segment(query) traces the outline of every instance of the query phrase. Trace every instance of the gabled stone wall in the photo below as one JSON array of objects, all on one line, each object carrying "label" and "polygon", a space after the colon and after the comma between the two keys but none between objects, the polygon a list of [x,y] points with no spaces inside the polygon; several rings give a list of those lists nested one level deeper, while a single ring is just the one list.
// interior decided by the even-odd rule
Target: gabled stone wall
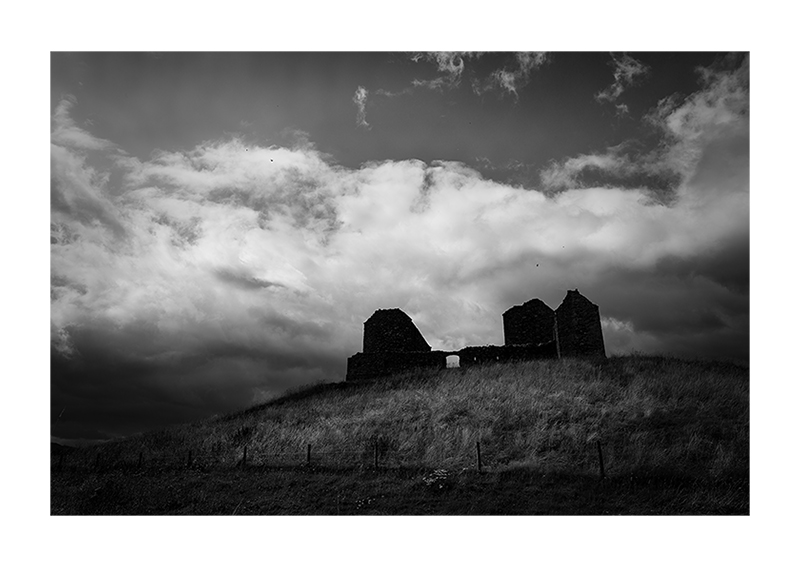
[{"label": "gabled stone wall", "polygon": [[503,313],[504,345],[537,345],[547,343],[555,340],[555,311],[539,299],[531,299],[523,304],[514,306]]},{"label": "gabled stone wall", "polygon": [[408,315],[399,309],[378,309],[364,324],[363,347],[363,353],[394,352],[419,352],[430,351],[431,348]]},{"label": "gabled stone wall", "polygon": [[559,352],[559,357],[605,357],[604,343],[599,312],[599,307],[580,294],[577,289],[568,291],[566,296],[556,311],[556,333]]}]

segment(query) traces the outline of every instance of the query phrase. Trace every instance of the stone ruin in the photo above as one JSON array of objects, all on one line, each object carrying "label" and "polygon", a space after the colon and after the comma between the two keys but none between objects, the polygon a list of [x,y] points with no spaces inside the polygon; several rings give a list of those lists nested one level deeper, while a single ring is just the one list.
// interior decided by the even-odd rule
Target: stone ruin
[{"label": "stone ruin", "polygon": [[580,294],[577,289],[569,292],[555,312],[555,338],[559,357],[573,357],[590,356],[605,357],[605,351],[599,312],[599,307]]},{"label": "stone ruin", "polygon": [[490,363],[571,357],[606,358],[598,307],[576,290],[570,290],[556,311],[537,298],[512,307],[503,314],[504,346],[469,346],[456,351],[433,351],[409,316],[399,309],[378,309],[364,324],[363,351],[348,358],[346,381],[352,381],[385,376],[416,368],[447,368],[446,357],[454,355],[459,356],[459,367]]},{"label": "stone ruin", "polygon": [[503,325],[505,345],[543,344],[555,340],[556,312],[539,299],[532,299],[521,305],[515,305],[503,313]]},{"label": "stone ruin", "polygon": [[363,353],[412,352],[429,352],[431,348],[408,315],[399,309],[378,309],[364,324],[363,347]]}]

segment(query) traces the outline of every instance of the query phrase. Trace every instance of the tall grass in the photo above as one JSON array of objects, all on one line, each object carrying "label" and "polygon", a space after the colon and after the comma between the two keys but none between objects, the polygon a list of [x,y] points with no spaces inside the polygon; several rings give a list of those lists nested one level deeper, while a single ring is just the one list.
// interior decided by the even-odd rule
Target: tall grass
[{"label": "tall grass", "polygon": [[132,454],[145,451],[149,458],[193,451],[194,456],[209,456],[220,462],[236,463],[245,445],[252,460],[269,462],[282,456],[302,462],[307,444],[328,461],[346,463],[369,462],[376,446],[383,464],[448,468],[473,466],[476,442],[480,441],[484,463],[495,470],[522,467],[548,472],[587,473],[597,470],[596,440],[602,442],[608,475],[664,474],[709,478],[746,474],[749,469],[749,370],[735,365],[686,361],[659,357],[625,356],[596,364],[575,360],[552,360],[435,371],[424,370],[368,382],[320,386],[293,394],[233,415],[130,438],[104,447],[104,451]]}]

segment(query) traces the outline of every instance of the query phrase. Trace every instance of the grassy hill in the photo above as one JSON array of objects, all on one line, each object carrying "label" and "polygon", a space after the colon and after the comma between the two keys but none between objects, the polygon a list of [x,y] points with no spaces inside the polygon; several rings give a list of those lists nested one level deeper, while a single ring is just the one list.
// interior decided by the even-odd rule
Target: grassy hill
[{"label": "grassy hill", "polygon": [[[60,471],[53,475],[53,513],[160,513],[153,502],[78,510],[69,503],[97,487],[101,475],[138,475],[138,494],[147,494],[145,478],[159,477],[173,486],[193,482],[193,493],[206,504],[177,502],[175,511],[186,513],[222,513],[238,503],[226,500],[226,491],[240,482],[253,486],[253,475],[258,474],[259,495],[243,496],[237,509],[252,513],[367,513],[356,501],[368,502],[380,513],[747,513],[749,465],[749,369],[731,364],[687,361],[660,357],[624,356],[593,364],[575,360],[552,360],[411,373],[362,383],[325,384],[299,391],[242,412],[81,450],[85,462],[107,467],[107,472]],[[599,489],[598,440],[603,450],[606,479]],[[245,454],[251,471],[232,470]],[[289,484],[308,501],[281,492]],[[483,462],[482,475],[476,472],[478,441]],[[521,503],[520,496],[535,491],[535,502]],[[119,492],[132,483],[110,480]],[[311,466],[292,467],[306,463],[311,445]],[[380,471],[372,470],[377,456]]]}]

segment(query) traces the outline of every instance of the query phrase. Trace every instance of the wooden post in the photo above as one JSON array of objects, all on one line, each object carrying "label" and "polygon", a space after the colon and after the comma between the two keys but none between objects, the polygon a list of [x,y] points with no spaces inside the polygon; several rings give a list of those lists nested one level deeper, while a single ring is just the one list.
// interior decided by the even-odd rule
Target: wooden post
[{"label": "wooden post", "polygon": [[598,455],[599,459],[599,463],[600,477],[602,481],[605,477],[605,474],[603,457],[601,444],[599,440],[597,442]]},{"label": "wooden post", "polygon": [[140,450],[138,457],[138,468],[141,469],[143,464],[143,454]]},{"label": "wooden post", "polygon": [[307,449],[306,464],[310,464],[311,462],[311,443],[307,444]]},{"label": "wooden post", "polygon": [[247,461],[247,445],[245,445],[243,451],[242,468],[246,467]]},{"label": "wooden post", "polygon": [[378,444],[377,439],[374,444],[374,468],[378,470]]},{"label": "wooden post", "polygon": [[477,468],[479,473],[481,472],[482,466],[480,444],[479,442],[476,442],[477,462]]}]

